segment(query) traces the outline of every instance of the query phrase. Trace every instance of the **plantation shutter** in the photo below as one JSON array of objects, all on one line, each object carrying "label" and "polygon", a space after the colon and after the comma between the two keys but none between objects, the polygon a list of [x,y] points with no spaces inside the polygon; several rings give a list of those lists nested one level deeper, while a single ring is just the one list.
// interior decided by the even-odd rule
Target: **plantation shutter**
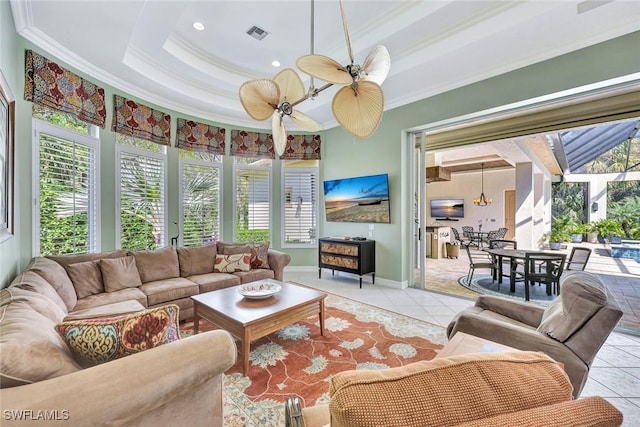
[{"label": "plantation shutter", "polygon": [[269,239],[271,222],[270,213],[270,169],[264,169],[244,167],[236,165],[236,196],[235,200],[236,212],[235,218],[236,222],[235,241],[246,241],[261,242]]},{"label": "plantation shutter", "polygon": [[63,138],[39,131],[38,125],[39,163],[39,225],[38,242],[40,255],[83,253],[97,251],[97,216],[96,153],[95,144],[88,144]]},{"label": "plantation shutter", "polygon": [[124,249],[153,249],[166,246],[166,219],[165,180],[165,160],[164,155],[143,150],[127,148],[119,145],[120,151],[120,200],[120,247]]},{"label": "plantation shutter", "polygon": [[317,169],[301,168],[283,168],[283,226],[283,243],[287,245],[316,245],[316,240],[318,203],[317,196]]},{"label": "plantation shutter", "polygon": [[183,213],[182,218],[183,224],[182,229],[183,245],[187,247],[192,246],[197,246],[219,240],[220,236],[220,168],[215,166],[190,163],[182,159],[182,204]]}]

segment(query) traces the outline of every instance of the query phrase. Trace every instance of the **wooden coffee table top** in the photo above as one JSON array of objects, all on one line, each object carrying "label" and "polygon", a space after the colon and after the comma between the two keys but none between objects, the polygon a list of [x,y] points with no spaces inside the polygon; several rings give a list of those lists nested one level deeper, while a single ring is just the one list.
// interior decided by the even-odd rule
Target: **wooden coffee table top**
[{"label": "wooden coffee table top", "polygon": [[268,279],[267,281],[279,284],[282,288],[280,292],[271,297],[263,299],[247,299],[237,292],[240,285],[192,296],[191,298],[201,304],[245,326],[264,318],[313,301],[318,301],[326,297],[325,293],[301,286]]}]

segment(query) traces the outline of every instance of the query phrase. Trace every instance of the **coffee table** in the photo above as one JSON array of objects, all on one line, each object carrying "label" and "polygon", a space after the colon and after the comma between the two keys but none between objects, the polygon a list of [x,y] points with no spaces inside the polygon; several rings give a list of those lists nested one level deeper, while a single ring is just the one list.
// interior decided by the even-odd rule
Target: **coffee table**
[{"label": "coffee table", "polygon": [[328,294],[305,287],[268,279],[269,282],[279,284],[282,289],[276,295],[263,299],[247,299],[238,293],[239,286],[232,287],[196,295],[191,297],[194,302],[194,334],[199,333],[199,319],[203,318],[218,327],[226,330],[239,339],[241,343],[239,350],[243,358],[243,374],[247,375],[249,364],[250,343],[284,327],[317,314],[320,322],[320,334],[324,336],[324,300]]}]

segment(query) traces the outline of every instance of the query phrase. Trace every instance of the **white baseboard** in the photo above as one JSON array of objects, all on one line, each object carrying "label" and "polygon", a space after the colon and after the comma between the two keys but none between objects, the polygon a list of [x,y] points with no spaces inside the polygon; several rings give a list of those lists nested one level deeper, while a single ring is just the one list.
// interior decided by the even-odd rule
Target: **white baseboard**
[{"label": "white baseboard", "polygon": [[[404,289],[408,288],[408,282],[407,280],[401,282],[379,277],[380,276],[376,275],[375,280],[375,285],[380,285],[386,287],[397,289]],[[312,273],[318,274],[318,266],[287,266],[284,270],[286,272],[293,273],[297,272]],[[344,272],[340,272],[336,271],[336,274],[340,274],[350,276],[355,278],[359,278],[359,275]],[[371,282],[371,274],[361,276],[363,277],[363,283],[367,281]],[[328,268],[323,271],[329,272]]]}]

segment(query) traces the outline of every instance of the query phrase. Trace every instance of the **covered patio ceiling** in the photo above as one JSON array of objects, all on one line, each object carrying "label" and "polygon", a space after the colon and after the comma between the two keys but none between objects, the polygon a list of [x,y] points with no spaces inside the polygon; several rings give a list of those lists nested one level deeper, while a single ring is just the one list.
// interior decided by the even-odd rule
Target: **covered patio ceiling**
[{"label": "covered patio ceiling", "polygon": [[[466,146],[449,150],[439,151],[439,161],[435,162],[427,155],[427,165],[431,167],[438,166],[444,167],[450,173],[480,171],[482,163],[485,169],[494,169],[515,168],[515,163],[530,161],[532,156],[536,157],[537,163],[553,175],[559,176],[574,173],[585,173],[584,166],[631,138],[640,138],[640,117],[629,120],[551,133]],[[632,151],[628,156],[628,168],[637,167]],[[630,144],[629,148],[634,151],[634,144]]]}]

